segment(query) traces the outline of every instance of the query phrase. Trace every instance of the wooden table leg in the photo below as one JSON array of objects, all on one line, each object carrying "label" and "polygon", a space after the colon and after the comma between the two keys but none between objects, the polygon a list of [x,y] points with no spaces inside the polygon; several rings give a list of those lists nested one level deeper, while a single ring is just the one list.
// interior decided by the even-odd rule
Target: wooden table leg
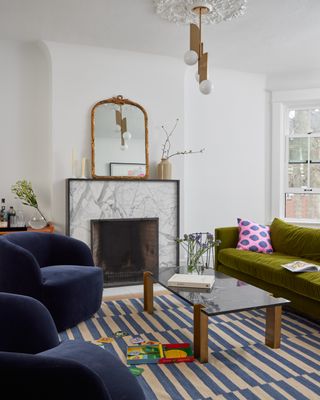
[{"label": "wooden table leg", "polygon": [[193,316],[194,331],[193,346],[194,352],[194,356],[195,358],[199,358],[200,354],[201,332],[199,331],[201,330],[200,325],[201,311],[202,305],[200,304],[196,304],[193,306],[194,318]]},{"label": "wooden table leg", "polygon": [[266,321],[265,344],[272,348],[279,348],[281,341],[281,324],[282,306],[276,306],[272,307],[266,307]]},{"label": "wooden table leg", "polygon": [[195,358],[199,358],[200,362],[204,363],[208,361],[208,316],[200,310],[204,307],[200,304],[196,304],[192,307],[194,307],[194,337],[193,341],[194,355]]},{"label": "wooden table leg", "polygon": [[144,273],[144,310],[150,314],[154,313],[153,312],[153,275],[151,272],[147,271],[145,272]]},{"label": "wooden table leg", "polygon": [[200,316],[200,333],[201,337],[200,346],[200,356],[199,361],[202,363],[207,363],[208,361],[208,315],[201,311]]}]

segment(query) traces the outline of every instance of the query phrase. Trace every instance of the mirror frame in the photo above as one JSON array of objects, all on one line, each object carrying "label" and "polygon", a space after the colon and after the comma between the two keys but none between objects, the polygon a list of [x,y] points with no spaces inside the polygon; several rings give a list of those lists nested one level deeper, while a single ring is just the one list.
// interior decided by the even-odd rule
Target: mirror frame
[{"label": "mirror frame", "polygon": [[[115,97],[100,101],[94,105],[91,111],[91,173],[93,179],[104,179],[117,180],[121,179],[138,180],[146,180],[149,176],[149,151],[148,128],[148,117],[146,112],[144,108],[139,104],[123,97],[121,94]],[[146,172],[143,177],[139,176],[108,176],[96,175],[95,170],[95,133],[94,135],[95,127],[95,111],[98,106],[108,103],[113,103],[119,105],[129,104],[138,108],[142,111],[144,115],[145,129],[145,152],[146,168]]]}]

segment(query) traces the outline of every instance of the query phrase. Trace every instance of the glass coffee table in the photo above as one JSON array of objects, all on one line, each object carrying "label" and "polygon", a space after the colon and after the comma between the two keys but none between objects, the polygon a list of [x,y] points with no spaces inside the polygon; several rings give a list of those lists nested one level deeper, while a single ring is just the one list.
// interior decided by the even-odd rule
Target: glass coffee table
[{"label": "glass coffee table", "polygon": [[188,303],[193,306],[193,341],[194,355],[202,363],[208,362],[208,318],[212,316],[254,309],[266,308],[265,344],[272,348],[280,348],[282,306],[291,302],[283,298],[277,298],[265,291],[219,272],[215,272],[215,282],[213,287],[210,291],[201,289],[196,289],[176,287],[169,287],[167,283],[170,277],[177,272],[177,268],[167,268],[160,272],[158,280],[151,272],[144,272],[144,310],[150,314],[153,314],[153,284],[158,283]]}]

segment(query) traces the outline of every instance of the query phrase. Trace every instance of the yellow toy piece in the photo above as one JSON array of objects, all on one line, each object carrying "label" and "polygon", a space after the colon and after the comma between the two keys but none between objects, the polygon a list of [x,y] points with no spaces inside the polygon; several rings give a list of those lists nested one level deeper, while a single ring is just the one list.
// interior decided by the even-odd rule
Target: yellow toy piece
[{"label": "yellow toy piece", "polygon": [[165,357],[168,358],[182,358],[187,357],[187,353],[184,351],[177,349],[173,349],[165,351]]}]

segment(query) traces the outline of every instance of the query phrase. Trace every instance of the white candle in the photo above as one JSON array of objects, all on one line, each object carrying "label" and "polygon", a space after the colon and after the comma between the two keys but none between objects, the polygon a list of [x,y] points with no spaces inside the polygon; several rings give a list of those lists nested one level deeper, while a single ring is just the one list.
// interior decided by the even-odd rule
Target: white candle
[{"label": "white candle", "polygon": [[82,158],[81,171],[81,176],[82,178],[86,178],[85,172],[86,162],[86,158]]}]

